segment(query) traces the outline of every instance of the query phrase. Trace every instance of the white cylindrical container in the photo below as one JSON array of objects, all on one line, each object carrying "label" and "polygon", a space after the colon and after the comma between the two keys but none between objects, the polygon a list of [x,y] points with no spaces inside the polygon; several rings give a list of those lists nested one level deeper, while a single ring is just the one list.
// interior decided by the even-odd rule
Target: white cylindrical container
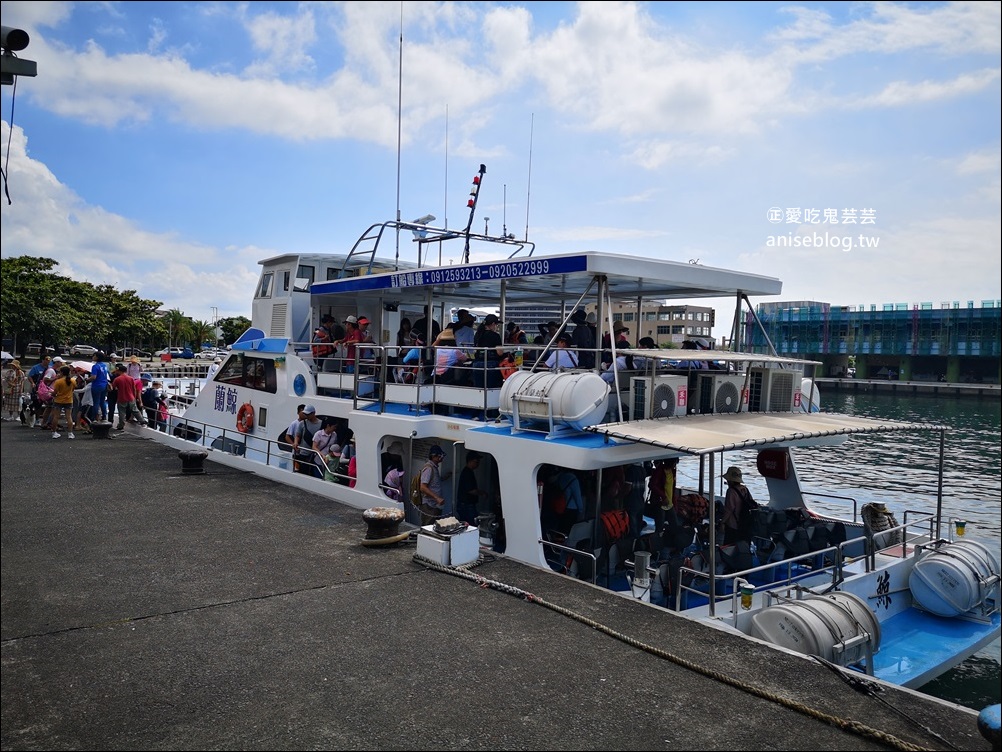
[{"label": "white cylindrical container", "polygon": [[1000,573],[1000,563],[998,553],[975,541],[965,540],[946,544],[916,563],[909,578],[909,584],[914,602],[921,608],[940,616],[951,617],[966,613],[980,605],[998,586]]},{"label": "white cylindrical container", "polygon": [[599,423],[605,416],[609,385],[595,372],[569,372],[559,373],[518,371],[505,380],[501,390],[499,411],[507,416],[512,416],[516,408],[521,421],[547,421],[551,416],[555,422],[579,429]]},{"label": "white cylindrical container", "polygon": [[840,644],[867,633],[873,654],[878,651],[881,638],[880,626],[876,617],[864,601],[851,593],[837,592],[768,607],[752,616],[751,636],[805,654],[818,656],[843,666],[848,666],[864,658],[866,654],[866,644],[862,642],[836,653],[836,649]]}]

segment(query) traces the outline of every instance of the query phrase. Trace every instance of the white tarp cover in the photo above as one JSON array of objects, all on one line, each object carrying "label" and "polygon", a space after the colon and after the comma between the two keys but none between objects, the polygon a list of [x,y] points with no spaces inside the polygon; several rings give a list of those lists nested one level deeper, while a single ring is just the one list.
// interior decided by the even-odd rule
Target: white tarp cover
[{"label": "white tarp cover", "polygon": [[596,425],[586,430],[610,437],[664,448],[695,455],[789,443],[819,438],[896,431],[931,431],[946,430],[943,426],[871,419],[834,413],[759,413],[755,412],[691,416]]}]

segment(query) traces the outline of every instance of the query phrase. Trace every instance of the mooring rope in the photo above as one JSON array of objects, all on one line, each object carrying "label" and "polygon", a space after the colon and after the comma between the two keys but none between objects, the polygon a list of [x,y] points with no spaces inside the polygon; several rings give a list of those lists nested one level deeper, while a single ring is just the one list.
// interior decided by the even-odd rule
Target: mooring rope
[{"label": "mooring rope", "polygon": [[461,566],[450,567],[416,553],[414,560],[432,569],[472,581],[483,589],[492,589],[544,607],[568,617],[629,645],[702,675],[761,698],[791,709],[820,721],[866,738],[877,740],[894,748],[911,752],[932,752],[930,748],[917,745],[860,722],[837,717],[784,696],[737,679],[636,639],[571,610],[548,601],[534,594],[517,587],[483,577],[470,570],[483,562],[483,555],[474,563]]}]

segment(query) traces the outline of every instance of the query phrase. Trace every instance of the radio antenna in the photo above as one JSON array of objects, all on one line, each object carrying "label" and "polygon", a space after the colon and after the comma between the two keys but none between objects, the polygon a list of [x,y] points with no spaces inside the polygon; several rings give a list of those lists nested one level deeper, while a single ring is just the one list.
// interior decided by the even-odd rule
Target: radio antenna
[{"label": "radio antenna", "polygon": [[534,113],[533,113],[530,120],[529,162],[528,167],[526,212],[525,240],[528,241],[529,215],[529,203],[531,179],[532,142],[533,136]]},{"label": "radio antenna", "polygon": [[449,109],[447,104],[446,106],[445,139],[445,168],[444,191],[444,221],[442,227],[448,229],[448,154],[449,132]]},{"label": "radio antenna", "polygon": [[403,44],[403,1],[400,5],[400,21],[398,67],[398,135],[396,197],[396,235],[395,268],[399,270],[400,242],[400,223],[401,219],[400,200],[401,165],[402,101],[402,66]]}]

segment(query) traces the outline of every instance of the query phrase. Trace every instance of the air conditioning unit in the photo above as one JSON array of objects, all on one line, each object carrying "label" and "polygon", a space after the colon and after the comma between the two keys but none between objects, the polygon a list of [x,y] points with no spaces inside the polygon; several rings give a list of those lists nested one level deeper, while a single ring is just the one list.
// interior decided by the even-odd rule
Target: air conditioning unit
[{"label": "air conditioning unit", "polygon": [[749,369],[748,410],[755,412],[783,412],[800,411],[802,372],[788,369],[761,367],[753,367]]},{"label": "air conditioning unit", "polygon": [[630,387],[630,420],[684,416],[687,412],[688,404],[688,381],[686,376],[657,376],[655,377],[632,377]]},{"label": "air conditioning unit", "polygon": [[741,374],[702,374],[698,374],[698,394],[697,411],[701,414],[733,413],[747,410],[748,395],[745,389],[745,376]]}]

